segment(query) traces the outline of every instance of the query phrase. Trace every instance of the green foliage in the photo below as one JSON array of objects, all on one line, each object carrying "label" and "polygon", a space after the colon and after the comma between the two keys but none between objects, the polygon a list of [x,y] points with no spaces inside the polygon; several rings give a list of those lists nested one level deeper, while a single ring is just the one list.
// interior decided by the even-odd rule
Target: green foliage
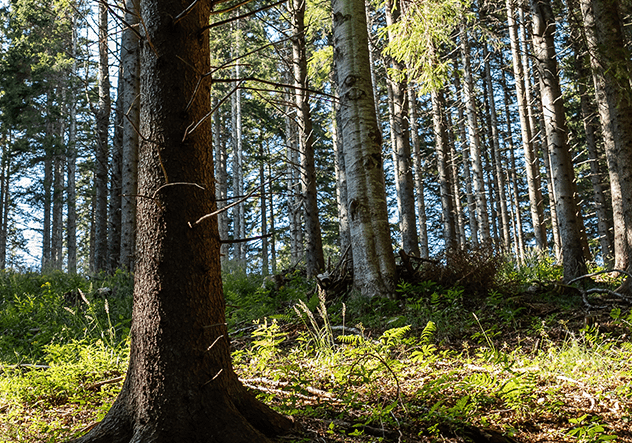
[{"label": "green foliage", "polygon": [[307,282],[298,270],[285,275],[282,284],[278,284],[273,278],[263,277],[256,274],[247,274],[242,270],[236,269],[223,274],[223,287],[227,304],[226,315],[228,325],[230,329],[237,329],[250,324],[254,321],[266,317],[277,318],[287,318],[286,314],[297,301],[305,299],[305,294],[311,289],[312,284]]},{"label": "green foliage", "polygon": [[131,275],[119,272],[102,280],[90,281],[80,276],[55,273],[41,275],[32,273],[24,274],[4,271],[0,275],[0,354],[0,361],[19,363],[23,361],[40,362],[45,358],[49,344],[62,344],[74,339],[103,340],[111,347],[116,347],[125,341],[129,333],[132,297],[131,290]]},{"label": "green foliage", "polygon": [[458,0],[434,1],[415,1],[408,3],[408,8],[401,16],[400,20],[381,30],[382,38],[388,33],[393,36],[383,52],[406,64],[406,73],[388,73],[397,77],[405,74],[419,85],[421,93],[426,93],[441,88],[447,79],[449,68],[449,62],[440,58],[440,48],[445,45],[452,46],[456,43],[453,34],[456,27],[463,19],[469,6],[469,0]]},{"label": "green foliage", "polygon": [[606,433],[608,427],[600,422],[599,417],[594,416],[587,420],[589,417],[587,413],[577,418],[573,418],[569,419],[569,423],[574,425],[574,427],[566,433],[568,435],[576,438],[578,442],[587,443],[595,443],[609,441],[613,441],[617,439],[617,435],[610,435]]}]

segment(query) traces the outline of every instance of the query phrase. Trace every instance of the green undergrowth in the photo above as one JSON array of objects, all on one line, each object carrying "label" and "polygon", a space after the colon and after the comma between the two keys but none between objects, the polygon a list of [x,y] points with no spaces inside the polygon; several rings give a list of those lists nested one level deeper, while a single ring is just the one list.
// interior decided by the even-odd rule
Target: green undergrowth
[{"label": "green undergrowth", "polygon": [[[599,311],[585,311],[577,294],[557,291],[549,282],[559,278],[559,269],[546,259],[533,256],[520,267],[505,261],[487,291],[470,292],[459,285],[447,286],[444,281],[400,282],[395,300],[329,297],[293,271],[278,279],[236,272],[224,273],[224,287],[235,369],[244,383],[264,401],[284,414],[292,415],[303,425],[304,433],[284,437],[281,441],[377,442],[382,441],[482,441],[477,429],[513,437],[518,441],[593,442],[632,442],[632,346],[629,340],[632,324],[629,306],[613,304]],[[0,442],[58,442],[83,433],[104,416],[120,390],[128,358],[131,309],[131,277],[125,274],[88,279],[60,274],[0,274]],[[614,287],[618,281],[601,282]]]}]

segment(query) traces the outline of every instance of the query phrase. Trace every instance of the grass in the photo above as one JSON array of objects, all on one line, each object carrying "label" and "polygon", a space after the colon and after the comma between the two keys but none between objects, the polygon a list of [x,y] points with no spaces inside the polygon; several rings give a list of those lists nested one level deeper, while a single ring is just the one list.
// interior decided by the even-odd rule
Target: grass
[{"label": "grass", "polygon": [[[293,415],[303,426],[304,434],[286,437],[282,441],[376,442],[381,441],[482,441],[478,429],[510,436],[521,442],[632,442],[632,345],[629,340],[632,318],[629,307],[612,304],[610,309],[584,313],[580,297],[559,293],[543,284],[533,289],[532,281],[555,277],[557,270],[546,261],[530,260],[524,268],[507,265],[487,293],[474,296],[458,287],[444,287],[436,283],[400,284],[397,301],[348,299],[328,301],[297,275],[289,275],[282,285],[236,272],[225,275],[227,317],[232,335],[234,365],[243,382],[257,392],[260,398],[284,414]],[[59,274],[47,275],[0,274],[0,442],[58,442],[80,434],[104,416],[119,391],[127,364],[131,290],[130,276],[123,274],[91,280]]]}]

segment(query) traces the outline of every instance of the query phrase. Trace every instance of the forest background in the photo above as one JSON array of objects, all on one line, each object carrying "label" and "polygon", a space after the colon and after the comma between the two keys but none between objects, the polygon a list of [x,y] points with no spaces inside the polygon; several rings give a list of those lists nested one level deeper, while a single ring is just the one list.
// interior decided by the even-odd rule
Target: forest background
[{"label": "forest background", "polygon": [[[585,287],[568,286],[597,266],[628,271],[632,235],[631,116],[629,4],[595,0],[576,3],[413,2],[366,4],[368,54],[374,105],[369,112],[379,125],[370,138],[381,150],[366,167],[380,172],[370,183],[378,192],[372,201],[381,223],[371,238],[386,240],[365,257],[353,225],[358,212],[356,165],[348,161],[367,146],[350,146],[343,101],[354,94],[336,82],[335,28],[329,3],[218,3],[210,24],[213,106],[205,119],[212,119],[218,218],[227,299],[248,306],[230,313],[231,328],[255,319],[256,326],[238,330],[250,334],[249,350],[232,354],[238,366],[272,402],[278,387],[295,389],[290,401],[277,406],[284,412],[300,414],[296,401],[328,401],[349,406],[356,423],[328,421],[328,431],[357,436],[414,433],[431,438],[465,433],[474,440],[482,438],[470,424],[502,430],[504,441],[527,434],[594,442],[627,437],[629,375],[622,369],[629,354],[625,335],[631,321],[617,306],[599,314],[612,331],[602,335],[594,317],[582,312],[583,328],[573,329],[577,305],[594,310]],[[2,156],[0,180],[0,258],[6,271],[2,341],[14,349],[2,383],[29,384],[21,370],[47,371],[48,382],[38,384],[35,398],[18,387],[0,412],[8,412],[8,432],[19,437],[20,413],[36,414],[38,404],[78,406],[92,392],[122,381],[129,321],[129,276],[141,251],[135,247],[136,202],[151,197],[137,192],[140,95],[139,47],[149,45],[134,2],[124,4],[24,1],[4,4],[0,85]],[[287,320],[291,309],[307,328],[297,338],[312,343],[300,364],[328,355],[333,378],[362,379],[364,388],[388,379],[397,392],[371,392],[393,402],[371,399],[371,409],[363,409],[356,390],[346,397],[347,384],[335,399],[322,388],[306,399],[294,394],[322,380],[297,380],[278,346],[294,333],[260,318],[275,311],[276,320]],[[518,376],[513,366],[525,368],[526,360],[498,349],[492,338],[508,330],[528,337],[510,337],[519,344],[528,342],[533,356],[544,350],[559,362],[534,378]],[[399,380],[406,375],[404,361],[435,380],[418,387],[433,405],[427,422],[409,423],[408,408],[426,408],[403,398]],[[463,334],[483,347],[473,358],[464,344],[468,365],[443,375],[437,368],[453,357],[444,347]],[[590,386],[584,393],[590,415],[567,409],[549,378]],[[352,282],[361,293],[378,300],[363,306],[349,298],[350,311],[376,330],[355,329],[359,338],[345,338],[345,296]],[[616,374],[609,385],[573,379],[577,366],[560,367],[581,350],[587,370],[601,366]],[[518,320],[526,293],[551,297],[550,284],[559,296],[552,311],[528,300],[529,318]],[[62,387],[53,367],[67,365],[70,353],[78,360],[73,387]],[[596,289],[627,302],[628,282],[599,278],[597,283],[619,289]],[[392,271],[365,276],[359,269],[376,269],[371,260],[395,263],[393,249],[402,251]],[[544,426],[526,412],[538,404],[549,414],[564,413]],[[35,433],[70,434],[48,420]],[[452,315],[476,308],[474,320],[454,324]],[[113,389],[98,395],[99,416],[106,412]],[[336,346],[331,321],[342,322],[343,347]],[[440,319],[441,350],[429,344]],[[86,431],[73,411],[72,435]],[[460,395],[466,390],[483,386],[486,395]],[[474,372],[453,389],[462,368]],[[487,410],[493,418],[472,419],[472,412]],[[347,358],[347,374],[338,373],[339,358]],[[548,338],[553,330],[565,337],[561,344]],[[319,280],[317,292],[301,278]],[[419,341],[406,340],[412,324]],[[272,382],[261,374],[284,373]],[[87,384],[96,375],[115,377]],[[608,356],[608,365],[589,359]],[[263,282],[251,276],[277,275]],[[284,297],[301,301],[289,308]],[[369,317],[373,306],[383,317]],[[522,402],[514,393],[530,394]],[[488,410],[501,403],[509,409]]]}]

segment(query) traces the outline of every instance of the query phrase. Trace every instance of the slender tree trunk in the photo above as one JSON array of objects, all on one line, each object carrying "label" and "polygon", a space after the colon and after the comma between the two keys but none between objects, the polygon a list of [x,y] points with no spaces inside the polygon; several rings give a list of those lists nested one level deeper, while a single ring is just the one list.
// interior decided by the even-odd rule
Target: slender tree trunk
[{"label": "slender tree trunk", "polygon": [[64,138],[64,123],[61,116],[57,121],[55,151],[53,159],[53,191],[52,214],[51,237],[51,258],[52,268],[56,270],[61,270],[63,265],[63,218],[66,162],[65,149],[62,145]]},{"label": "slender tree trunk", "polygon": [[135,261],[136,205],[137,207],[138,152],[140,117],[140,52],[139,39],[137,34],[139,21],[139,5],[138,0],[126,0],[126,8],[125,21],[129,27],[125,28],[122,35],[121,58],[123,80],[123,109],[125,113],[123,121],[122,179],[121,220],[121,234],[120,263],[122,267],[130,271],[134,270]]},{"label": "slender tree trunk", "polygon": [[[287,175],[288,179],[287,183],[288,197],[287,202],[290,233],[291,251],[291,265],[296,266],[302,261],[303,255],[303,246],[301,216],[301,198],[299,190],[300,185],[299,180],[299,152],[296,127],[294,119],[295,114],[289,110],[295,107],[288,106],[286,113],[285,135],[287,147],[286,161],[287,165]],[[288,104],[292,94],[288,93]]]},{"label": "slender tree trunk", "polygon": [[[510,96],[506,81],[505,73],[504,69],[501,69],[501,87],[504,93],[505,117],[507,128],[507,132],[505,142],[508,148],[509,154],[508,174],[510,183],[510,191],[512,195],[512,200],[513,208],[511,218],[514,226],[515,248],[516,253],[519,263],[523,262],[525,249],[520,199],[519,196],[520,192],[518,178],[516,171],[515,146],[513,142],[512,125],[512,121],[510,110]],[[499,54],[501,67],[505,64],[501,54]]]},{"label": "slender tree trunk", "polygon": [[[221,209],[227,205],[228,191],[227,154],[226,145],[225,141],[222,137],[222,126],[220,109],[217,109],[213,116],[213,136],[215,176],[217,182],[216,189],[216,198],[218,209]],[[220,239],[227,240],[229,236],[229,223],[227,211],[222,211],[218,216],[218,226]],[[228,258],[228,244],[222,244],[220,249],[222,264],[226,262]],[[217,98],[213,96],[212,105],[213,109],[216,109],[218,102]]]},{"label": "slender tree trunk", "polygon": [[[459,175],[459,155],[457,154],[455,138],[456,138],[453,131],[448,131],[449,148],[452,183],[452,194],[454,203],[455,219],[455,227],[457,234],[457,243],[459,248],[463,249],[467,242],[465,231],[465,226],[464,213],[461,200],[461,187]],[[447,128],[453,128],[451,112],[446,112]]]},{"label": "slender tree trunk", "polygon": [[103,2],[99,2],[99,26],[98,30],[99,46],[99,101],[95,116],[96,122],[97,137],[95,157],[95,242],[94,271],[98,272],[106,269],[108,254],[107,230],[108,224],[108,170],[109,148],[108,144],[109,134],[110,106],[111,108],[108,51],[108,16],[107,5]]},{"label": "slender tree trunk", "polygon": [[417,102],[416,92],[412,84],[408,83],[407,93],[408,93],[410,130],[410,139],[413,151],[414,175],[414,183],[417,196],[417,217],[419,229],[420,257],[427,259],[429,255],[427,225],[423,177],[423,170],[418,129]]},{"label": "slender tree trunk", "polygon": [[537,157],[535,155],[532,141],[533,135],[528,113],[527,95],[525,89],[525,73],[523,65],[518,34],[518,27],[515,21],[515,13],[514,0],[507,0],[506,5],[513,64],[517,100],[521,129],[521,133],[525,160],[532,224],[537,247],[546,248],[546,233],[544,227],[544,215],[542,197],[538,176],[539,176]]},{"label": "slender tree trunk", "polygon": [[[271,183],[269,196],[270,202],[270,231],[272,234],[270,244],[270,257],[272,273],[274,275],[278,274],[277,273],[276,241],[275,220],[275,212],[274,187]],[[269,162],[268,165],[268,176],[272,178],[272,168]]]},{"label": "slender tree trunk", "polygon": [[[347,178],[345,166],[345,161],[339,121],[340,110],[337,105],[334,110],[335,114],[333,121],[334,128],[332,132],[334,153],[336,180],[336,192],[338,211],[338,227],[340,243],[340,254],[344,254],[351,246],[351,242],[349,220],[347,190]],[[349,261],[350,265],[353,262]]]},{"label": "slender tree trunk", "polygon": [[265,166],[265,155],[263,141],[260,139],[260,147],[259,151],[260,159],[259,171],[260,189],[260,210],[261,224],[262,246],[261,252],[262,260],[262,275],[269,275],[269,261],[268,240],[267,236],[268,232],[267,222],[268,224],[266,187]]},{"label": "slender tree trunk", "polygon": [[461,141],[461,146],[463,170],[465,182],[468,213],[468,220],[470,228],[470,241],[473,247],[478,246],[479,233],[478,224],[476,216],[476,203],[472,189],[471,164],[469,160],[469,156],[467,142],[467,136],[464,112],[463,107],[465,100],[463,96],[462,88],[460,78],[456,68],[455,70],[454,85],[461,103],[457,108],[458,117],[459,137]]},{"label": "slender tree trunk", "polygon": [[66,224],[67,260],[67,265],[68,273],[73,274],[77,273],[77,242],[76,237],[77,225],[76,202],[76,162],[77,152],[76,148],[77,130],[77,99],[75,93],[76,66],[77,26],[76,19],[73,15],[73,22],[71,50],[73,61],[71,68],[69,93],[70,97],[69,102],[69,125],[66,172],[67,174],[67,220]]},{"label": "slender tree trunk", "polygon": [[[242,126],[241,89],[237,89],[231,97],[232,123],[233,154],[232,165],[233,191],[233,198],[238,199],[244,196],[243,163]],[[246,237],[245,220],[245,212],[243,204],[237,204],[232,210],[234,239],[242,239]],[[232,58],[236,60],[234,72],[235,79],[239,79],[241,74],[241,63],[239,59],[241,51],[241,23],[238,19],[235,23],[235,45],[233,48]],[[240,268],[246,268],[246,243],[235,243],[233,246],[234,259]]]},{"label": "slender tree trunk", "polygon": [[[391,110],[391,130],[393,142],[393,159],[395,166],[395,183],[396,183],[400,230],[402,238],[402,246],[405,251],[416,256],[420,256],[419,241],[416,226],[414,188],[410,148],[407,90],[406,83],[392,80],[389,75],[386,80],[390,90]],[[385,9],[387,25],[391,25],[397,22],[401,13],[401,5],[398,0],[387,0]],[[390,63],[395,72],[404,72],[405,68],[403,64],[391,58]],[[389,41],[394,38],[389,30]]]},{"label": "slender tree trunk", "polygon": [[568,281],[587,272],[581,238],[579,220],[577,216],[578,210],[575,199],[574,178],[574,172],[568,147],[564,107],[559,82],[554,42],[555,22],[549,0],[532,0],[531,4],[533,15],[533,35],[535,56],[540,77],[541,96],[553,178],[557,213],[562,248],[564,279]]},{"label": "slender tree trunk", "polygon": [[491,240],[488,209],[487,199],[484,181],[484,174],[481,153],[480,140],[474,88],[470,63],[470,51],[466,26],[462,24],[461,29],[461,54],[463,59],[464,85],[464,92],[465,104],[467,115],[467,125],[469,137],[470,154],[473,177],[474,194],[476,201],[476,213],[481,236],[481,241],[486,244]]},{"label": "slender tree trunk", "polygon": [[372,88],[364,1],[358,0],[333,0],[334,67],[340,98],[341,128],[347,178],[348,205],[354,268],[354,286],[366,297],[382,296],[389,297],[394,295],[396,270],[389,227],[381,146],[381,136],[377,123]]},{"label": "slender tree trunk", "polygon": [[324,257],[318,208],[314,151],[314,138],[310,111],[307,75],[307,60],[305,36],[305,12],[306,0],[292,0],[292,21],[294,34],[292,39],[294,80],[296,88],[295,93],[297,119],[300,131],[301,163],[301,177],[305,227],[306,265],[307,277],[310,278],[316,275],[324,269]]},{"label": "slender tree trunk", "polygon": [[508,249],[510,242],[510,226],[507,206],[506,187],[504,173],[502,169],[502,157],[498,129],[498,124],[496,112],[496,106],[492,81],[489,55],[486,44],[484,47],[485,59],[485,78],[487,85],[488,98],[491,122],[491,133],[493,153],[493,161],[495,168],[495,176],[497,181],[498,197],[498,204],[500,208],[500,221],[502,229],[502,236],[504,247]]},{"label": "slender tree trunk", "polygon": [[[142,63],[143,76],[139,188],[139,194],[154,196],[138,200],[138,246],[129,368],[120,394],[105,418],[77,443],[175,442],[237,443],[267,442],[268,438],[291,427],[290,421],[269,409],[243,387],[232,368],[221,278],[220,248],[216,217],[196,223],[199,218],[215,210],[210,120],[187,132],[191,125],[202,121],[210,108],[210,82],[198,83],[202,74],[211,71],[208,37],[199,30],[208,24],[212,3],[201,2],[180,20],[174,19],[191,4],[186,1],[144,0],[142,11],[147,41],[152,43],[143,46]],[[163,186],[169,183],[186,185]]]},{"label": "slender tree trunk", "polygon": [[[110,189],[108,213],[109,220],[108,223],[108,267],[111,272],[119,267],[121,263],[120,259],[121,247],[121,223],[122,179],[123,132],[124,118],[123,99],[124,93],[123,88],[125,82],[119,80],[117,88],[117,95],[114,126],[114,136],[112,146],[110,169]],[[123,79],[122,78],[119,68],[119,79]]]},{"label": "slender tree trunk", "polygon": [[446,127],[447,125],[445,115],[446,105],[443,90],[431,91],[431,95],[433,114],[433,123],[435,139],[435,149],[437,157],[437,166],[441,199],[443,227],[443,232],[446,251],[455,251],[457,247],[456,231],[455,226],[453,201],[451,193],[452,189],[451,170],[449,164],[449,148]]}]

